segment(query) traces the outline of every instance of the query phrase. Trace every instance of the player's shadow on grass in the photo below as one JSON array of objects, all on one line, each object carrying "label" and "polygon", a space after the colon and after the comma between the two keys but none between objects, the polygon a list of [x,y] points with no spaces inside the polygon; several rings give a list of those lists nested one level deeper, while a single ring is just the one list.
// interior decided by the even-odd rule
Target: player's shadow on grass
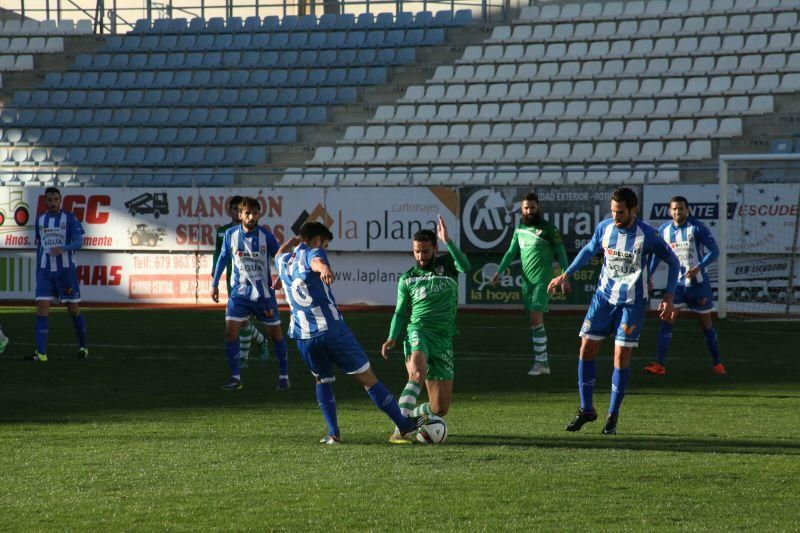
[{"label": "player's shadow on grass", "polygon": [[710,453],[770,455],[800,455],[800,442],[784,442],[737,439],[707,439],[692,437],[676,437],[668,435],[618,435],[612,436],[592,435],[544,436],[492,435],[457,435],[451,440],[452,444],[462,446],[498,446],[528,448],[575,449],[605,449],[660,452]]}]

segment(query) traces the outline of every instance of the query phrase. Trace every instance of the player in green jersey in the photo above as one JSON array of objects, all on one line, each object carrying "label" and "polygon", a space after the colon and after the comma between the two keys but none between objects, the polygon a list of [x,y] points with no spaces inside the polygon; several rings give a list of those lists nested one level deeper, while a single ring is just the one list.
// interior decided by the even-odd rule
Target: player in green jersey
[{"label": "player in green jersey", "polygon": [[[470,267],[468,259],[450,239],[444,220],[439,215],[436,235],[432,230],[420,230],[413,236],[412,249],[416,264],[402,275],[398,283],[397,302],[388,337],[381,349],[382,358],[388,359],[388,354],[405,334],[404,349],[408,380],[398,402],[402,412],[407,416],[435,415],[446,416],[451,403],[454,374],[453,336],[457,333],[455,321],[458,301],[458,274],[466,272]],[[416,406],[423,381],[426,386],[429,402]],[[389,441],[395,443],[412,442],[396,429]],[[438,256],[437,235],[439,239],[446,244],[449,254]]]},{"label": "player in green jersey", "polygon": [[568,262],[561,235],[555,224],[542,220],[537,194],[530,192],[523,197],[521,205],[522,223],[515,229],[511,243],[490,283],[495,285],[502,274],[519,255],[522,268],[522,296],[525,309],[529,316],[534,357],[534,364],[527,374],[532,376],[549,375],[550,371],[547,350],[547,337],[543,320],[544,313],[548,311],[549,297],[547,287],[553,276],[553,259],[557,259],[562,271],[567,268]]},{"label": "player in green jersey", "polygon": [[[254,339],[259,348],[259,355],[262,360],[266,360],[269,354],[268,347],[268,342],[265,336],[252,324],[252,316],[242,327],[239,332],[240,352],[240,368],[245,368],[247,367],[251,343]],[[222,226],[217,229],[215,247],[212,264],[212,277],[223,243],[225,234],[228,229],[240,224],[239,213],[239,208],[243,198],[237,194],[230,199],[228,205],[231,222]],[[226,280],[229,295],[231,288],[231,278],[232,270],[230,261],[226,267]]]}]

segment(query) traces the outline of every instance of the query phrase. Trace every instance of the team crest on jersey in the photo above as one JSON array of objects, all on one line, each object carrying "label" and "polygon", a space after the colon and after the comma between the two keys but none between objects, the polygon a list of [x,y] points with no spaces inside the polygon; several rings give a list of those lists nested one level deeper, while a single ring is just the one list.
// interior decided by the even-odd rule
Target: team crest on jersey
[{"label": "team crest on jersey", "polygon": [[266,254],[267,248],[266,250],[266,246],[261,246],[260,249],[260,253],[262,254]]},{"label": "team crest on jersey", "polygon": [[416,330],[410,334],[409,342],[412,347],[418,347],[420,343],[419,334]]},{"label": "team crest on jersey", "polygon": [[244,256],[244,252],[240,251],[237,251],[236,254],[238,257],[242,257]]},{"label": "team crest on jersey", "polygon": [[438,275],[442,275],[444,271],[444,267],[442,265],[438,265],[435,269],[434,272]]}]

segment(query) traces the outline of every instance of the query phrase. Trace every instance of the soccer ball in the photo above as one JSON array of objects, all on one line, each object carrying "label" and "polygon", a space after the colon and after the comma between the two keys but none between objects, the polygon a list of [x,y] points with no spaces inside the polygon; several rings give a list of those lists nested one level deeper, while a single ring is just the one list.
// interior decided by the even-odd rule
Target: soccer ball
[{"label": "soccer ball", "polygon": [[438,444],[442,443],[446,440],[448,433],[448,428],[445,420],[437,415],[430,415],[428,423],[420,427],[416,435],[416,439],[419,443],[428,444]]}]

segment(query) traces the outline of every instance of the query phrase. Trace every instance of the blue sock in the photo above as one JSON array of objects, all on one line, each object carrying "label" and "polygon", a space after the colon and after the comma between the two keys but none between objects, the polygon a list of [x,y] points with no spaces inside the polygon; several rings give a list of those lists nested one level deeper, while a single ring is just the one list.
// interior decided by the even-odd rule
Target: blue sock
[{"label": "blue sock", "polygon": [[612,377],[612,389],[609,408],[609,414],[618,414],[622,401],[624,397],[630,372],[630,367],[623,369],[615,368]]},{"label": "blue sock", "polygon": [[368,395],[376,406],[389,416],[389,417],[400,430],[409,428],[409,421],[407,417],[403,415],[395,399],[389,390],[379,380],[371,388],[367,390]]},{"label": "blue sock", "polygon": [[239,361],[239,353],[240,347],[238,337],[235,341],[231,342],[225,342],[225,351],[228,362],[231,372],[232,376],[240,376]]},{"label": "blue sock", "polygon": [[287,343],[285,337],[282,340],[274,343],[275,349],[276,358],[278,362],[279,366],[279,377],[288,377],[288,352]]},{"label": "blue sock", "polygon": [[77,335],[79,347],[84,349],[86,346],[86,338],[87,328],[86,323],[84,317],[82,313],[77,316],[72,318],[74,328]]},{"label": "blue sock", "polygon": [[596,375],[596,363],[594,360],[586,361],[579,359],[578,372],[578,381],[580,400],[580,406],[583,411],[594,411],[592,398]]},{"label": "blue sock", "polygon": [[48,334],[48,316],[38,316],[37,314],[35,324],[35,331],[36,351],[42,354],[46,354]]},{"label": "blue sock", "polygon": [[673,325],[667,322],[662,321],[659,332],[657,342],[658,349],[657,355],[659,364],[663,365],[672,340]]},{"label": "blue sock", "polygon": [[333,435],[340,436],[340,432],[337,419],[336,403],[331,383],[318,383],[316,386],[316,395],[319,406],[329,430],[329,435]]},{"label": "blue sock", "polygon": [[720,357],[718,345],[718,339],[717,332],[713,326],[708,329],[704,330],[704,333],[709,351],[713,359],[713,364],[720,364]]}]

